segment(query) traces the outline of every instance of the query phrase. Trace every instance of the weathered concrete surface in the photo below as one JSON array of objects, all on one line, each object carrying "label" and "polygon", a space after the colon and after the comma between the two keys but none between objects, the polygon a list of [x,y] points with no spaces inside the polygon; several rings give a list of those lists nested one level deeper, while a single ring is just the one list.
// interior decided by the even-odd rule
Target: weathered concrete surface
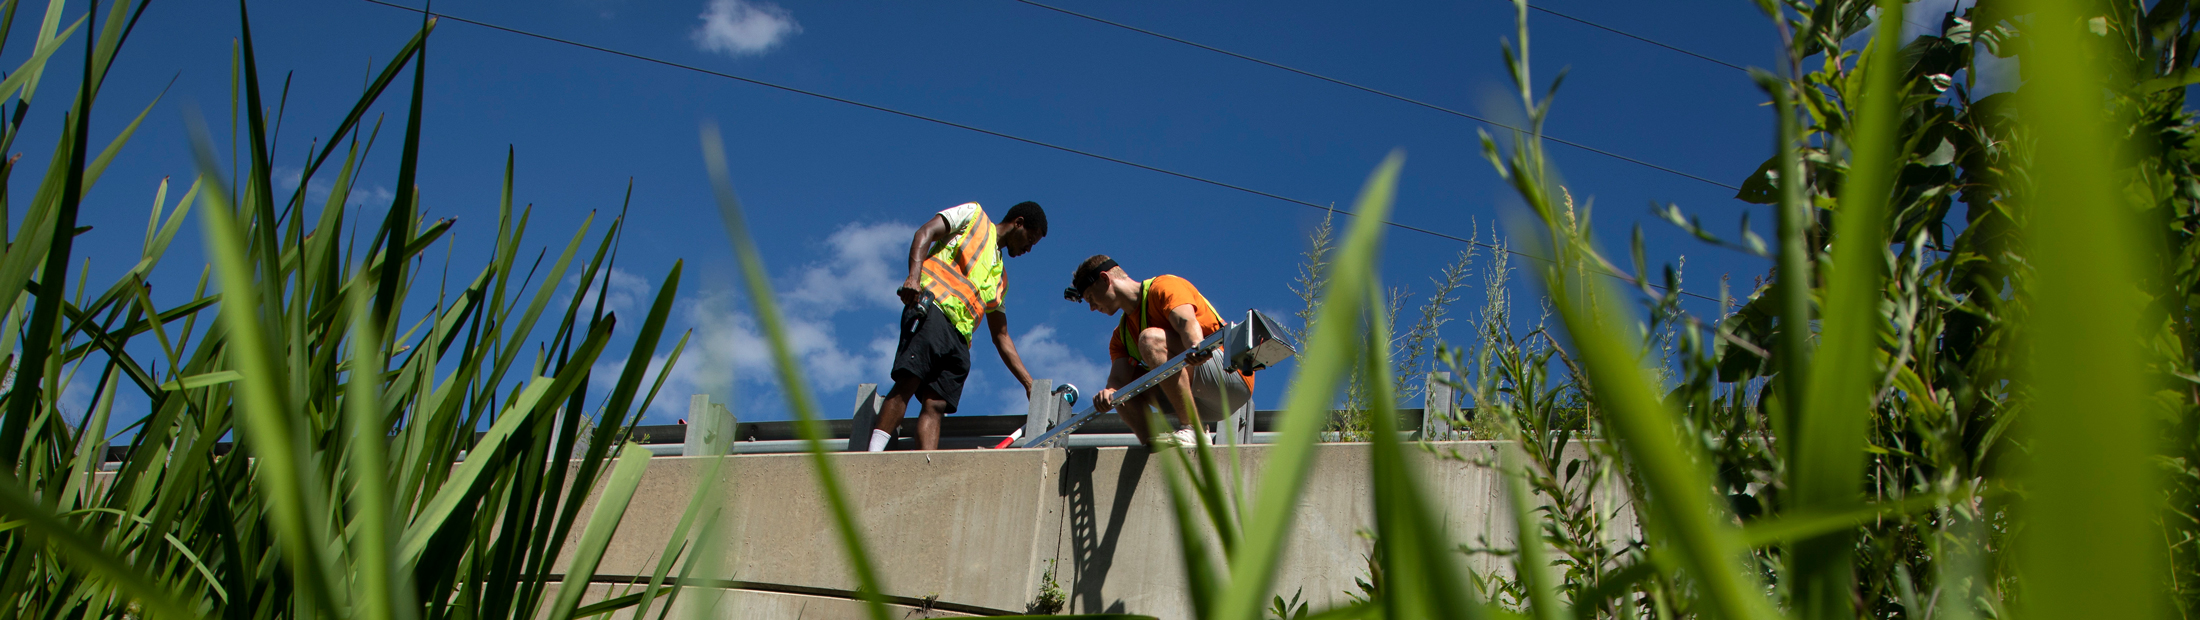
[{"label": "weathered concrete surface", "polygon": [[[1046,483],[1054,454],[1041,450],[839,453],[829,455],[850,498],[879,573],[890,594],[919,598],[939,593],[942,600],[996,610],[1023,611],[1041,574],[1033,567],[1041,531],[1056,527],[1046,513],[1055,493]],[[728,574],[717,578],[852,591],[857,585],[807,454],[730,456],[714,484],[731,514],[729,535],[694,553],[717,554]],[[649,575],[706,469],[710,457],[655,458],[596,574]]]},{"label": "weathered concrete surface", "polygon": [[[977,612],[1022,612],[1039,592],[1042,575],[1051,565],[1072,613],[1121,612],[1180,619],[1191,615],[1163,461],[1175,455],[1136,448],[1092,448],[1068,450],[991,450],[830,454],[888,594],[908,601],[929,598]],[[700,480],[712,457],[661,457],[654,459],[597,575],[649,575],[700,481],[715,489],[732,517],[730,533],[696,553],[717,554],[725,573],[710,578],[770,585],[764,589],[841,597],[857,588],[807,454],[730,456],[716,480]],[[1296,591],[1317,608],[1340,601],[1368,574],[1365,558],[1373,544],[1359,532],[1373,529],[1368,447],[1362,444],[1322,444],[1294,519],[1276,590],[1287,599]],[[1514,536],[1499,477],[1491,467],[1500,445],[1492,442],[1445,442],[1434,446],[1457,459],[1418,458],[1421,482],[1443,517],[1452,542],[1510,547]],[[1246,489],[1254,488],[1270,450],[1267,446],[1240,447]],[[804,618],[858,617],[857,608],[818,604],[796,612]],[[772,607],[727,612],[727,618],[791,617]],[[1476,570],[1504,570],[1487,556],[1467,562]]]},{"label": "weathered concrete surface", "polygon": [[[667,618],[692,618],[699,611],[708,610],[707,617],[748,620],[767,620],[867,618],[861,602],[848,598],[738,589],[690,587],[680,592],[680,598],[671,602],[671,610]],[[888,606],[891,618],[904,619],[969,617],[969,614],[919,606],[893,604]],[[621,584],[590,584],[577,604],[584,606],[612,597],[637,593],[641,587]],[[603,616],[611,620],[634,620],[633,608]],[[543,594],[546,601],[555,600],[560,586],[551,584]],[[654,620],[663,608],[664,598],[650,610],[648,618]],[[538,619],[547,617],[548,609],[537,614]]]}]

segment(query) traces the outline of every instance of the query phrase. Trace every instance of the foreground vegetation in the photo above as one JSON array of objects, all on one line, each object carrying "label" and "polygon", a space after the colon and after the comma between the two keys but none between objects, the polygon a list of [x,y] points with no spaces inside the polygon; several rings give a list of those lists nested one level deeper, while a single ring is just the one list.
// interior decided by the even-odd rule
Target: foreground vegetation
[{"label": "foreground vegetation", "polygon": [[[571,275],[590,283],[614,261],[621,222],[615,219],[592,245],[585,224],[549,264],[525,251],[529,212],[512,205],[509,162],[488,266],[457,289],[419,287],[424,253],[453,227],[451,220],[424,221],[415,184],[428,21],[380,72],[339,126],[325,136],[289,196],[274,191],[268,120],[248,21],[243,23],[237,56],[243,166],[225,173],[199,131],[199,175],[184,188],[158,188],[139,262],[116,282],[87,296],[82,273],[70,273],[81,200],[137,124],[96,152],[86,118],[144,3],[119,2],[60,28],[65,3],[53,2],[39,23],[38,50],[0,86],[15,98],[0,150],[14,142],[40,79],[51,54],[82,49],[87,63],[53,158],[0,262],[0,300],[12,387],[0,407],[0,616],[26,618],[165,617],[563,618],[589,615],[578,597],[646,463],[646,451],[616,449],[663,379],[644,387],[681,274],[667,273],[647,315],[626,324],[580,294],[553,308],[554,286]],[[381,222],[351,220],[345,208],[359,168],[383,127],[364,112],[409,68],[412,81],[392,204]],[[175,305],[156,304],[148,278],[192,214],[200,218],[211,263],[194,290],[169,283],[162,297],[192,291]],[[590,379],[616,325],[635,333],[628,361],[608,394],[590,394]],[[58,395],[87,369],[98,389],[86,412],[62,410]],[[148,402],[150,415],[107,436],[116,401],[133,397]],[[561,555],[571,562],[564,588],[540,578]],[[324,205],[307,202],[304,189],[318,179],[334,186]],[[108,442],[126,436],[120,463],[102,475]],[[13,23],[16,1],[0,2],[0,41]],[[586,515],[581,506],[592,494],[603,499]]]},{"label": "foreground vegetation", "polygon": [[[1667,218],[1709,242],[1773,259],[1769,282],[1705,318],[1683,311],[1678,270],[1610,259],[1543,154],[1538,133],[1552,93],[1532,79],[1526,19],[1505,56],[1531,130],[1483,142],[1492,164],[1534,215],[1510,243],[1535,260],[1484,259],[1485,302],[1465,346],[1429,345],[1473,256],[1447,269],[1413,327],[1392,338],[1400,297],[1378,281],[1375,260],[1404,157],[1392,156],[1371,175],[1334,250],[1316,253],[1301,365],[1260,479],[1235,479],[1212,447],[1163,454],[1197,616],[1234,619],[1307,612],[1325,617],[1744,618],[2190,617],[2200,612],[2199,321],[2200,171],[2184,86],[2200,79],[2200,8],[2177,2],[1983,2],[1937,18],[1937,33],[1902,42],[1903,5],[1852,0],[1761,4],[1789,45],[1787,66],[1759,74],[1781,139],[1741,196],[1775,208],[1773,234],[1721,237],[1675,207]],[[590,377],[619,319],[578,297],[554,308],[553,282],[591,282],[617,259],[618,220],[590,246],[585,226],[548,265],[524,254],[527,210],[512,207],[509,172],[490,264],[459,289],[408,301],[424,254],[453,224],[423,221],[414,185],[428,21],[379,74],[305,170],[337,188],[323,205],[276,193],[249,24],[242,29],[238,67],[243,163],[225,173],[202,136],[200,174],[174,202],[158,192],[139,265],[102,292],[66,294],[82,197],[131,132],[94,153],[85,119],[143,4],[122,2],[66,27],[57,2],[39,24],[38,50],[0,86],[26,107],[51,53],[81,45],[87,60],[56,154],[0,259],[9,389],[0,406],[0,612],[12,617],[578,617],[620,609],[663,617],[686,577],[716,575],[715,559],[682,556],[723,533],[699,490],[646,587],[584,608],[580,591],[648,460],[622,440],[664,378],[647,376],[680,276],[666,274],[610,394],[589,394]],[[1371,441],[1376,522],[1369,586],[1352,604],[1297,611],[1271,594],[1291,522],[1322,433],[1342,431]],[[1394,412],[1414,373],[1449,369],[1477,415],[1455,426],[1517,443],[1500,463],[1521,539],[1463,546],[1449,534],[1416,469],[1451,454],[1398,440]],[[751,299],[798,417],[816,419],[712,130],[703,145]],[[391,209],[379,224],[346,220],[345,197],[381,130],[364,112],[408,70],[413,81]],[[192,214],[200,216],[212,265],[187,300],[157,306],[145,280]],[[820,436],[809,436],[825,497],[872,618],[889,618],[865,545]],[[99,477],[108,414],[123,395],[149,400],[151,416],[111,437],[130,437],[118,470]],[[1516,321],[1503,286],[1515,269],[1540,283],[1555,324]],[[1978,52],[2021,60],[2022,87],[1976,98]],[[98,396],[80,423],[58,406],[59,392],[89,365]],[[1511,571],[1471,574],[1464,553],[1502,553]],[[1329,428],[1329,409],[1341,400],[1365,409],[1352,428]],[[0,114],[0,151],[12,143],[25,116]],[[558,558],[571,559],[564,588],[542,578]],[[1613,495],[1628,497],[1634,519],[1619,519]],[[1566,447],[1595,438],[1579,460]]]}]

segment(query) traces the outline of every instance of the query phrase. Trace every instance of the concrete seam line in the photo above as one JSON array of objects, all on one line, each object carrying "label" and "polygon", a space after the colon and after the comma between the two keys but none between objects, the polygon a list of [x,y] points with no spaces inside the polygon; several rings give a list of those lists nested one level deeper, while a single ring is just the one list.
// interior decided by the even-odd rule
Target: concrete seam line
[{"label": "concrete seam line", "polygon": [[[724,589],[804,595],[862,601],[856,592],[844,589],[749,581],[700,578],[680,578],[669,576],[665,579],[668,585],[675,583],[688,587],[711,587]],[[946,611],[983,616],[997,616],[1020,615],[1024,612],[1004,610],[953,602],[936,600],[928,603],[922,598],[885,594],[880,597],[891,604],[913,607],[926,607]],[[648,575],[599,574],[591,575],[590,583],[620,585],[645,583],[652,577]],[[543,576],[544,581],[556,582],[564,580],[564,575],[553,573]]]}]

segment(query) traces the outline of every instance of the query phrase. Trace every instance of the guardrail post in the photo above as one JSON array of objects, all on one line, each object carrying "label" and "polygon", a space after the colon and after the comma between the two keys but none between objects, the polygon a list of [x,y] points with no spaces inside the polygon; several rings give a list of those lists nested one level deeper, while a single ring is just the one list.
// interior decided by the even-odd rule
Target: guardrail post
[{"label": "guardrail post", "polygon": [[1034,379],[1031,387],[1026,419],[1022,428],[1024,438],[1032,438],[1044,433],[1058,421],[1063,404],[1060,398],[1051,393],[1056,383],[1049,379]]},{"label": "guardrail post", "polygon": [[1455,401],[1454,392],[1448,381],[1452,375],[1448,372],[1431,372],[1426,375],[1425,400],[1421,430],[1422,440],[1452,440],[1454,430],[1450,425],[1455,416]]},{"label": "guardrail post", "polygon": [[1253,445],[1252,436],[1257,411],[1248,395],[1247,403],[1230,403],[1235,409],[1223,420],[1221,429],[1227,429],[1220,438],[1225,445]]},{"label": "guardrail post", "polygon": [[871,431],[876,425],[883,398],[877,393],[878,384],[872,383],[858,384],[857,395],[848,438],[847,451],[854,452],[863,452],[868,450],[871,437]]},{"label": "guardrail post", "polygon": [[723,405],[712,403],[709,394],[696,394],[692,396],[682,451],[683,456],[725,455],[731,453],[737,422],[735,416]]}]

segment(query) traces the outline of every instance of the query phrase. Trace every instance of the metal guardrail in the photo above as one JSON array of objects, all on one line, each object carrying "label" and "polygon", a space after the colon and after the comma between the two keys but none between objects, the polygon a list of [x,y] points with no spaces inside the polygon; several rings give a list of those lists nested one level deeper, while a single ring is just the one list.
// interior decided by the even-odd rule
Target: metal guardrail
[{"label": "metal guardrail", "polygon": [[[739,422],[724,406],[711,402],[706,395],[691,397],[689,424],[635,426],[629,439],[642,444],[656,456],[789,453],[807,450],[796,421]],[[1070,416],[1070,405],[1057,397],[1036,399],[1026,415],[948,416],[942,421],[941,444],[942,449],[980,449],[993,447],[1021,429],[1026,437],[1036,437]],[[1434,373],[1428,379],[1423,408],[1398,409],[1398,427],[1418,439],[1455,439],[1450,420],[1467,418],[1472,409],[1459,407],[1447,383],[1449,373]],[[860,452],[869,433],[878,410],[883,401],[876,384],[860,384],[852,418],[819,421],[825,437],[858,439],[828,441],[828,448],[836,446]],[[1132,446],[1139,444],[1117,414],[1100,414],[1065,436],[1062,447],[1075,448]],[[1246,444],[1271,443],[1280,410],[1258,410],[1253,413]],[[914,449],[915,417],[905,419],[890,450]],[[120,462],[130,450],[129,445],[107,447],[106,463]],[[1055,382],[1035,379],[1034,393],[1051,393]],[[214,455],[225,455],[234,448],[230,442],[220,442],[213,449]],[[730,432],[718,434],[711,431],[731,428]]]}]

